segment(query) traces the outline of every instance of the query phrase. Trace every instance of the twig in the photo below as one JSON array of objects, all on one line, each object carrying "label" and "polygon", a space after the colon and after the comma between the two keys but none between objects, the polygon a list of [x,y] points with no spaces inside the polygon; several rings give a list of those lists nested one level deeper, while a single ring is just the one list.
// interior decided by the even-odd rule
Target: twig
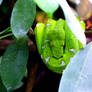
[{"label": "twig", "polygon": [[[5,50],[14,40],[3,39],[1,40],[0,41],[0,50]],[[29,50],[31,53],[31,51],[35,52],[36,51],[36,47],[33,41],[31,40],[28,41]]]},{"label": "twig", "polygon": [[38,68],[38,64],[35,64],[31,69],[29,75],[28,84],[27,82],[26,92],[32,92],[32,89],[35,83],[36,79],[36,73]]}]

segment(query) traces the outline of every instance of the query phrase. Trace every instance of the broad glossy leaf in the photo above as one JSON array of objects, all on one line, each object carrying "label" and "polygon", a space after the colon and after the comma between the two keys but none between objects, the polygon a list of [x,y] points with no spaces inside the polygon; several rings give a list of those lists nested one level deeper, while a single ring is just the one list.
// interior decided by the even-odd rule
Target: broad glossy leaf
[{"label": "broad glossy leaf", "polygon": [[34,0],[17,0],[17,1],[14,8],[13,9],[12,15],[11,18],[11,28],[14,35],[18,38],[22,37],[27,33],[29,29],[32,25],[35,18],[36,10],[36,6],[34,2],[32,1]]},{"label": "broad glossy leaf", "polygon": [[23,37],[23,38],[16,40],[8,47],[2,58],[0,66],[0,75],[2,79],[3,83],[7,89],[8,90],[13,90],[13,89],[18,87],[16,86],[20,86],[21,85],[21,81],[24,76],[26,69],[27,62],[28,58],[28,41],[27,43],[28,38],[27,37]]},{"label": "broad glossy leaf", "polygon": [[12,89],[8,89],[8,90],[13,91],[21,87],[22,85],[23,87],[23,82],[21,80],[16,86],[11,88]]},{"label": "broad glossy leaf", "polygon": [[51,16],[52,16],[54,12],[58,9],[59,5],[58,4],[55,0],[34,0],[39,7],[40,8],[44,11]]},{"label": "broad glossy leaf", "polygon": [[3,84],[1,80],[1,77],[0,80],[0,92],[7,92],[7,90]]},{"label": "broad glossy leaf", "polygon": [[87,45],[84,49],[80,50],[71,60],[71,62],[70,62],[65,70],[60,82],[59,91],[60,92],[91,92],[92,90],[92,41],[91,43]]}]

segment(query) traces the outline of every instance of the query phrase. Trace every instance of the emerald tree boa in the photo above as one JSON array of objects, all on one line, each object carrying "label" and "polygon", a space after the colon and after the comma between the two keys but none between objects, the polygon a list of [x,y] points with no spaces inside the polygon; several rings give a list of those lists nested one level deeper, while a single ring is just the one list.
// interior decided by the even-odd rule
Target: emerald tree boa
[{"label": "emerald tree boa", "polygon": [[[79,41],[75,36],[70,30],[65,20],[61,19],[57,20],[57,21],[52,19],[48,19],[47,23],[46,24],[42,23],[38,23],[36,26],[35,31],[35,37],[37,46],[39,53],[40,54],[43,61],[48,68],[49,69],[53,71],[54,72],[61,74],[62,72],[65,68],[69,62],[72,57],[82,48],[83,48],[82,44]],[[81,20],[77,19],[79,20],[81,25],[84,30],[85,28],[85,23],[80,21]]]}]

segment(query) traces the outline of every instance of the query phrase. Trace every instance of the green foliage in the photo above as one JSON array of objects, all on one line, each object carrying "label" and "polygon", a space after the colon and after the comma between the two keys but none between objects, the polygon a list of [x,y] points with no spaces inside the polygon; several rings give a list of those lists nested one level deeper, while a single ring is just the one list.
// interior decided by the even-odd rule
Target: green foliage
[{"label": "green foliage", "polygon": [[[3,38],[14,34],[17,39],[8,47],[0,62],[0,74],[3,84],[2,83],[3,90],[4,92],[4,87],[5,86],[8,91],[14,90],[20,87],[23,83],[21,81],[25,74],[26,70],[27,61],[28,57],[28,37],[26,35],[29,29],[32,25],[35,18],[36,10],[36,4],[32,1],[34,0],[17,0],[17,1],[14,8],[13,9],[13,10],[11,18],[11,27],[7,28],[7,29],[1,32],[0,33],[0,37],[1,35],[0,39],[2,39]],[[11,33],[12,31],[13,33],[13,34]],[[3,87],[3,85],[4,83],[4,85]]]},{"label": "green foliage", "polygon": [[54,0],[34,0],[35,2],[39,7],[40,8],[44,11],[52,18],[53,14],[58,8],[59,7],[58,3]]},{"label": "green foliage", "polygon": [[23,37],[23,38],[16,40],[8,47],[6,51],[1,60],[0,69],[0,75],[3,82],[3,83],[8,90],[12,90],[18,86],[18,85],[22,85],[20,83],[22,79],[24,76],[26,69],[27,62],[28,56],[28,41],[27,43],[28,38],[27,37]]},{"label": "green foliage", "polygon": [[47,23],[46,24],[40,23],[38,23],[35,29],[35,36],[38,49],[39,52],[41,56],[43,61],[49,69],[57,73],[62,73],[62,72],[65,68],[66,66],[69,62],[71,57],[73,57],[76,53],[77,52],[82,48],[83,48],[82,44],[79,42],[70,30],[66,23],[66,21],[62,19],[57,20],[59,21],[52,20],[54,19],[49,19]]},{"label": "green foliage", "polygon": [[7,92],[7,91],[1,80],[1,77],[0,79],[0,92]]},{"label": "green foliage", "polygon": [[[65,69],[66,65],[67,67],[64,73],[62,79],[60,83],[59,92],[85,92],[83,91],[90,92],[91,89],[92,91],[92,74],[91,70],[92,66],[91,62],[92,43],[89,44],[83,49],[82,49],[85,44],[86,42],[84,32],[85,26],[84,22],[78,22],[75,17],[67,3],[66,0],[56,0],[58,1],[52,0],[17,0],[17,1],[13,9],[13,11],[11,17],[11,27],[10,27],[2,32],[0,32],[0,39],[5,38],[5,37],[14,35],[17,39],[15,39],[13,43],[9,46],[0,60],[0,92],[5,92],[14,90],[18,88],[23,85],[22,80],[25,74],[28,56],[28,39],[27,35],[26,35],[29,29],[32,25],[34,21],[36,13],[36,4],[45,12],[52,18],[54,12],[58,9],[59,5],[59,3],[63,10],[65,15],[66,21],[61,19],[60,19],[56,21],[50,18],[46,24],[40,23],[38,23],[35,29],[35,37],[37,45],[38,50],[42,57],[43,61],[49,69],[53,71],[59,73],[63,73],[61,72]],[[0,6],[1,4],[3,0],[0,0]],[[77,19],[80,21],[79,17]],[[69,63],[68,67],[67,64]],[[79,51],[81,49],[83,50]],[[71,59],[70,63],[69,62]]]},{"label": "green foliage", "polygon": [[26,35],[29,29],[32,25],[35,18],[36,10],[36,6],[34,2],[32,1],[34,0],[18,0],[16,3],[14,8],[13,9],[12,15],[11,18],[11,28],[13,33],[16,37],[17,38],[24,37],[22,36]]},{"label": "green foliage", "polygon": [[64,72],[63,76],[62,76],[59,88],[59,92],[91,92],[92,88],[92,41],[91,43],[87,45],[84,49],[80,50],[71,60],[71,61],[68,65]]}]

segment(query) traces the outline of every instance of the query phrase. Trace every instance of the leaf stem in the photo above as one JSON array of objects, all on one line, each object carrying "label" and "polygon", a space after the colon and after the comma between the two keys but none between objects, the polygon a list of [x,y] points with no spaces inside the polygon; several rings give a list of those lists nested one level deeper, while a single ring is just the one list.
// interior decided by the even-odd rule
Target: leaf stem
[{"label": "leaf stem", "polygon": [[6,37],[14,35],[11,33],[0,37],[0,39],[6,38]]},{"label": "leaf stem", "polygon": [[5,30],[1,32],[0,31],[0,35],[4,33],[5,31]]},{"label": "leaf stem", "polygon": [[0,31],[0,35],[1,35],[7,32],[8,33],[7,31],[11,28],[9,26],[8,28],[4,30],[1,32]]}]

